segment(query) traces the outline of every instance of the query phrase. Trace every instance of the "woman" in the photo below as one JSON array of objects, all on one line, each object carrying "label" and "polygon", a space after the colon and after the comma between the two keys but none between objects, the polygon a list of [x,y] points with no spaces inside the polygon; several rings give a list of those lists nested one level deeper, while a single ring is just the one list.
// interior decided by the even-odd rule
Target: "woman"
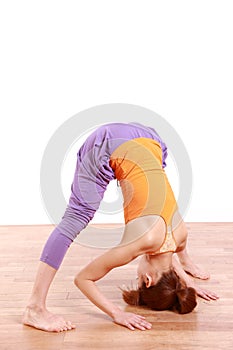
[{"label": "woman", "polygon": [[186,228],[179,214],[176,202],[164,170],[167,153],[166,146],[154,129],[135,123],[114,123],[101,126],[88,137],[78,152],[77,162],[69,204],[61,221],[51,234],[43,250],[39,267],[31,297],[23,317],[23,323],[47,331],[61,331],[76,328],[73,324],[56,315],[51,314],[46,308],[45,302],[50,285],[63,259],[68,248],[72,242],[93,217],[100,204],[107,186],[111,180],[116,179],[120,182],[124,200],[125,229],[121,243],[96,259],[83,269],[75,278],[75,283],[86,296],[97,306],[111,317],[115,323],[125,326],[132,330],[136,328],[143,330],[150,329],[152,325],[146,321],[144,317],[131,313],[125,312],[104,297],[94,283],[104,276],[112,269],[126,264],[141,255],[138,269],[139,289],[132,291],[127,290],[123,291],[123,299],[130,304],[147,306],[157,310],[172,309],[182,313],[189,312],[196,306],[196,293],[206,299],[217,299],[216,294],[197,288],[173,255],[177,254],[186,271],[197,277],[205,279],[209,276],[200,271],[191,261],[185,248],[187,236]]}]

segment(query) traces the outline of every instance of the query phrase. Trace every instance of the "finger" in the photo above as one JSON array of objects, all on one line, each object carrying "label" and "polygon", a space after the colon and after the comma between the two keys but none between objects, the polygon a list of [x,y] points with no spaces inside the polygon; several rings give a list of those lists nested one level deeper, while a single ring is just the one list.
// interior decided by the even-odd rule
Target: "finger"
[{"label": "finger", "polygon": [[136,328],[143,331],[147,329],[146,328],[140,324],[134,324],[135,328]]},{"label": "finger", "polygon": [[209,295],[207,294],[209,293],[203,292],[202,293],[202,297],[207,300],[210,301],[211,299]]},{"label": "finger", "polygon": [[202,293],[206,296],[212,300],[215,300],[219,298],[216,294],[207,290],[203,290]]},{"label": "finger", "polygon": [[145,330],[150,330],[152,327],[152,325],[148,323],[144,324],[140,324],[139,326],[141,327],[138,329]]},{"label": "finger", "polygon": [[209,294],[209,296],[212,300],[216,300],[220,298],[215,294]]},{"label": "finger", "polygon": [[219,299],[219,297],[216,293],[212,293],[211,291],[211,296],[215,297],[215,298]]},{"label": "finger", "polygon": [[146,321],[142,321],[141,320],[140,325],[147,329],[151,329],[152,325],[152,324]]},{"label": "finger", "polygon": [[145,317],[140,316],[134,321],[139,324],[145,328],[147,329],[151,329],[152,325],[152,324],[146,321],[145,318]]},{"label": "finger", "polygon": [[204,299],[209,301],[211,299],[207,296],[209,295],[207,295],[202,291],[198,293],[199,296]]},{"label": "finger", "polygon": [[135,321],[133,324],[135,327],[141,330],[151,329],[152,325],[148,322],[144,321],[146,320],[143,320],[139,321]]},{"label": "finger", "polygon": [[211,301],[211,298],[206,295],[203,295],[203,298],[208,301]]},{"label": "finger", "polygon": [[210,301],[212,300],[216,300],[219,298],[216,296],[211,294],[203,293],[201,296],[206,300]]},{"label": "finger", "polygon": [[135,330],[135,328],[133,327],[134,326],[129,323],[126,323],[125,325],[128,329],[133,330]]},{"label": "finger", "polygon": [[151,329],[152,328],[152,324],[147,322],[145,325],[144,323],[144,327],[147,329]]},{"label": "finger", "polygon": [[138,320],[145,320],[145,317],[140,315],[135,315]]}]

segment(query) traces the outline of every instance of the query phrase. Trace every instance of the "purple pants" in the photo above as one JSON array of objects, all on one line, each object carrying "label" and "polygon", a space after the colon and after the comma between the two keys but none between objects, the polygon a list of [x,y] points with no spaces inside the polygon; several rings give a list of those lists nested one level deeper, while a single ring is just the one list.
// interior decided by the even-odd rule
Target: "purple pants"
[{"label": "purple pants", "polygon": [[115,149],[125,142],[140,137],[149,138],[158,142],[161,146],[163,157],[163,167],[166,166],[165,160],[167,155],[167,147],[153,128],[147,127],[137,123],[131,123],[127,124],[121,123],[112,123],[103,125],[94,131],[87,139],[81,147],[77,155],[77,162],[73,182],[71,188],[71,194],[67,208],[61,221],[51,234],[46,243],[41,256],[40,260],[46,263],[56,269],[58,269],[70,244],[87,225],[93,217],[99,206],[109,182],[115,178],[115,174],[109,163],[110,158]]}]

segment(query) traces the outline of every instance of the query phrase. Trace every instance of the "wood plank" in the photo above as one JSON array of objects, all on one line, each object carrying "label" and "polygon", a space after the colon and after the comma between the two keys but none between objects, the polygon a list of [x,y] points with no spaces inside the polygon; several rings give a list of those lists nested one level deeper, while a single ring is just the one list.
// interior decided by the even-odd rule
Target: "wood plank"
[{"label": "wood plank", "polygon": [[143,308],[127,307],[121,297],[119,286],[135,283],[137,259],[126,266],[121,267],[112,271],[102,280],[97,283],[105,294],[119,305],[130,311],[144,315],[154,326],[149,332],[131,331],[115,324],[105,315],[89,302],[75,286],[73,280],[76,273],[87,263],[103,252],[103,250],[85,247],[74,243],[70,248],[64,261],[52,285],[48,298],[48,306],[51,311],[58,313],[67,317],[77,324],[77,329],[70,332],[56,334],[39,331],[21,324],[21,316],[31,291],[41,251],[46,240],[53,228],[53,225],[5,226],[0,226],[0,276],[1,280],[0,291],[0,350],[10,350],[18,347],[22,350],[67,349],[65,350],[80,349],[181,349],[189,350],[194,349],[232,349],[233,344],[233,223],[188,223],[189,237],[189,251],[194,260],[211,273],[211,280],[197,282],[204,287],[219,293],[221,298],[215,302],[208,302],[199,298],[197,307],[192,313],[185,315],[179,315],[168,311],[156,312]]}]

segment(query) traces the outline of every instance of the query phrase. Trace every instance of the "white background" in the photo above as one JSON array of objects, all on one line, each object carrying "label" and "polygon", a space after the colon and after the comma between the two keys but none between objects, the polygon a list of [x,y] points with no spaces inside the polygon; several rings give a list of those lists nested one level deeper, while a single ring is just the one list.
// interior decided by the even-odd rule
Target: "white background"
[{"label": "white background", "polygon": [[[232,159],[233,71],[233,1],[186,1],[109,1],[48,1],[9,1],[1,2],[0,9],[1,62],[0,69],[0,116],[1,120],[0,135],[1,166],[0,177],[0,224],[45,224],[50,222],[44,209],[40,193],[40,163],[45,148],[51,136],[64,121],[82,110],[105,103],[126,103],[135,104],[153,110],[164,118],[172,125],[183,140],[192,162],[194,182],[192,199],[185,221],[233,221],[232,201],[233,197],[232,185],[233,173]],[[64,193],[68,196],[71,171],[70,165],[62,174]],[[176,179],[170,170],[170,181],[176,189]],[[63,167],[69,165],[69,154]]]}]

